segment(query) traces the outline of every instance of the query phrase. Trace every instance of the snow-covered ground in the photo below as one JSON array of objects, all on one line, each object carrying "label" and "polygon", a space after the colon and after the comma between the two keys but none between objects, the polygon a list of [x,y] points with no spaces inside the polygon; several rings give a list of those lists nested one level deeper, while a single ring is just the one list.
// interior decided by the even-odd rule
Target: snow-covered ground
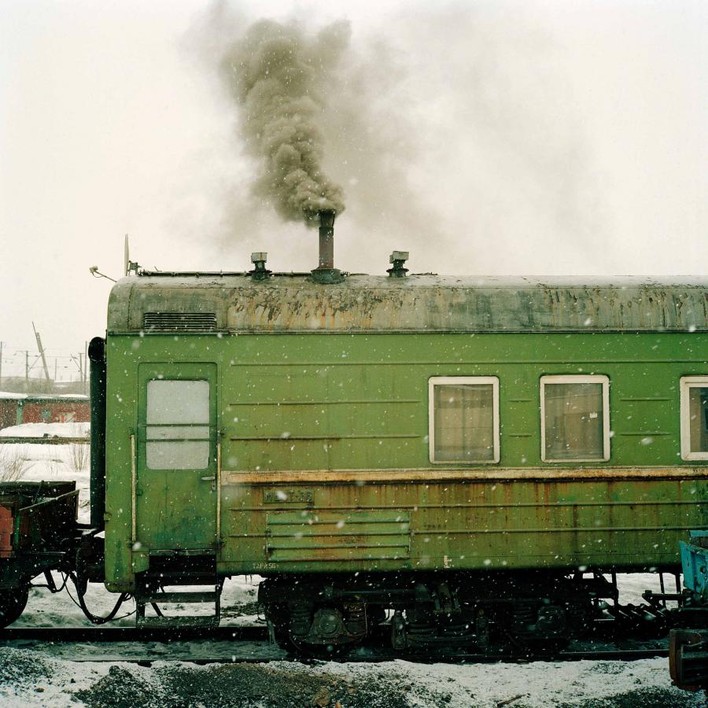
[{"label": "snow-covered ground", "polygon": [[[0,647],[0,705],[5,706],[193,706],[314,707],[367,708],[431,708],[441,706],[453,708],[544,708],[548,707],[619,708],[695,708],[708,706],[705,695],[683,692],[671,686],[666,659],[657,658],[628,663],[605,661],[584,661],[573,663],[535,662],[524,664],[495,664],[461,665],[442,663],[427,664],[398,661],[381,664],[325,662],[307,665],[286,661],[283,653],[273,646],[271,663],[199,666],[192,663],[210,649],[197,641],[178,647],[185,661],[165,661],[166,647],[157,644],[140,650],[151,658],[149,667],[118,660],[96,662],[98,648],[87,645],[67,656],[65,647],[49,646],[32,650]],[[0,476],[30,479],[74,479],[81,489],[81,517],[88,517],[88,446],[74,443],[69,445],[0,444]],[[90,625],[67,591],[54,595],[45,587],[34,587],[23,615],[13,626],[86,626]],[[254,604],[259,578],[236,578],[225,583],[223,599],[223,624],[258,623]],[[622,602],[639,603],[644,589],[658,590],[658,581],[651,574],[621,577]],[[106,614],[117,599],[100,585],[90,586],[86,602],[95,614]],[[132,625],[131,604],[119,613],[118,625]],[[12,437],[37,437],[22,426],[12,429]],[[84,434],[73,429],[55,430],[50,434],[71,437]],[[238,658],[248,657],[249,647],[240,647]]]},{"label": "snow-covered ground", "polygon": [[74,438],[83,437],[88,440],[90,429],[90,423],[86,422],[76,422],[72,423],[27,423],[0,429],[0,437],[11,438],[40,438],[45,437],[68,438]]},{"label": "snow-covered ground", "polygon": [[669,687],[664,660],[654,659],[629,664],[585,661],[569,664],[537,662],[525,665],[484,665],[418,664],[402,661],[381,664],[321,663],[306,666],[289,662],[200,666],[156,661],[149,666],[114,663],[75,662],[53,658],[51,651],[39,652],[4,650],[0,653],[0,698],[5,706],[218,706],[305,708],[309,706],[352,708],[440,708],[500,708],[507,705],[516,708],[582,707],[587,708],[692,708],[705,705],[704,697]]}]

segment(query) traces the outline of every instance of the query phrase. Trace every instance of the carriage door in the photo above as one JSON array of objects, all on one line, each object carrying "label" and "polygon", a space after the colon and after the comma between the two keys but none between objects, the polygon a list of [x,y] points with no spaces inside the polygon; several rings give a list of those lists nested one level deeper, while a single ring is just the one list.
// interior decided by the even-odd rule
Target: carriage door
[{"label": "carriage door", "polygon": [[136,540],[151,552],[172,551],[215,553],[217,546],[217,481],[216,380],[216,364],[187,364],[141,365],[139,371],[139,423],[138,427],[134,498]]}]

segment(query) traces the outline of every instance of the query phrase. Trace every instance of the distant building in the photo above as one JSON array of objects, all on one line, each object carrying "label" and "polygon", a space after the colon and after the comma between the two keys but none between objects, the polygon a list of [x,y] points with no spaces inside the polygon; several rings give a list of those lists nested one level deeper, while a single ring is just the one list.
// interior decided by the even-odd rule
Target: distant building
[{"label": "distant building", "polygon": [[55,423],[88,422],[90,418],[90,406],[88,396],[83,395],[21,394],[0,392],[0,429],[27,423]]}]

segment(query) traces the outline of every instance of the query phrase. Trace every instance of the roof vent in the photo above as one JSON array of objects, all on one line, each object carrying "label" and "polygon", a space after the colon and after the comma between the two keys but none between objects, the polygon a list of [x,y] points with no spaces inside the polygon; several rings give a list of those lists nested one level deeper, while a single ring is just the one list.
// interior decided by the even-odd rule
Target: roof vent
[{"label": "roof vent", "polygon": [[272,272],[266,269],[267,256],[267,252],[255,252],[251,254],[251,261],[254,265],[254,269],[248,273],[253,279],[259,281],[268,279]]},{"label": "roof vent", "polygon": [[217,318],[215,312],[145,312],[143,318],[143,328],[145,332],[210,332],[217,330]]},{"label": "roof vent", "polygon": [[390,277],[402,278],[406,276],[408,269],[404,267],[405,262],[409,259],[409,252],[399,251],[393,251],[388,261],[393,265],[387,271]]}]

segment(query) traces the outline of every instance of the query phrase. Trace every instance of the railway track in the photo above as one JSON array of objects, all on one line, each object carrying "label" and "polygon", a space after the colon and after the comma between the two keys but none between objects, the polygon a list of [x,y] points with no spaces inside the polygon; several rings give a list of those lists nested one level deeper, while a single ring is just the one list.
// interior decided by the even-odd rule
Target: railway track
[{"label": "railway track", "polygon": [[82,642],[101,643],[134,642],[161,642],[166,643],[201,640],[224,641],[265,641],[268,637],[267,629],[263,626],[226,626],[215,628],[200,628],[196,627],[179,629],[171,628],[100,627],[10,627],[0,630],[0,645],[9,645],[19,642],[37,642],[66,643]]},{"label": "railway track", "polygon": [[[194,628],[180,630],[160,628],[138,629],[131,627],[98,627],[54,628],[50,627],[8,628],[0,631],[0,646],[48,652],[55,657],[81,662],[122,662],[150,665],[154,662],[187,662],[197,664],[260,663],[279,661],[311,663],[321,660],[305,660],[290,655],[268,641],[267,628],[255,626],[231,627],[227,626],[214,629]],[[401,659],[417,663],[479,664],[484,663],[529,663],[534,661],[571,662],[584,660],[626,662],[657,657],[668,658],[668,647],[655,645],[645,647],[592,649],[580,645],[572,649],[545,656],[537,656],[520,653],[497,654],[491,655],[465,651],[400,653],[384,646],[366,646],[357,649],[347,656],[332,660],[355,663],[382,663]]]}]

